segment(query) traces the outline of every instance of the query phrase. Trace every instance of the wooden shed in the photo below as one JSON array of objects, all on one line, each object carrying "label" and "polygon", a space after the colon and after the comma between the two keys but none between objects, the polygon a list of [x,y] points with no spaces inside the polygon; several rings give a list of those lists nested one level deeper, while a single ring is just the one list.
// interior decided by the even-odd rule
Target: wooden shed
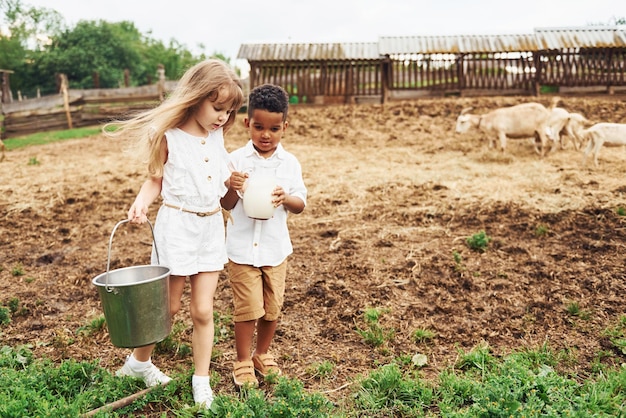
[{"label": "wooden shed", "polygon": [[596,92],[612,94],[618,91],[626,91],[626,26],[588,26],[573,28],[541,28],[530,34],[508,35],[425,36],[381,37],[374,43],[286,44],[241,44],[237,58],[247,60],[250,66],[250,87],[271,82],[283,86],[290,93],[293,103],[357,103],[365,101],[384,102],[388,100],[453,95],[538,95],[544,92],[564,94],[579,92]]},{"label": "wooden shed", "polygon": [[377,43],[294,44],[244,44],[240,46],[238,57],[247,59],[250,65],[249,82],[251,87],[267,83],[273,83],[283,86],[291,96],[292,103],[311,103],[315,104],[334,103],[344,103],[361,98],[373,97],[378,100],[382,94],[383,62],[380,57]]}]

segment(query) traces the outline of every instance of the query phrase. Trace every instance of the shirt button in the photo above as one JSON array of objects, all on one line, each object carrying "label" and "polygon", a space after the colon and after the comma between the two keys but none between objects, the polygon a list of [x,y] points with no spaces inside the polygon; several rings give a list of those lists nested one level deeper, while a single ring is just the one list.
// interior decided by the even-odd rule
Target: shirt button
[{"label": "shirt button", "polygon": [[205,162],[209,162],[209,158],[207,157],[205,157],[204,160]]},{"label": "shirt button", "polygon": [[255,247],[259,246],[257,245],[259,244],[255,242],[253,245]]},{"label": "shirt button", "polygon": [[212,180],[212,177],[211,176],[207,176],[207,180],[210,181]]},{"label": "shirt button", "polygon": [[201,140],[200,144],[201,143],[203,145],[207,142],[205,140]]}]

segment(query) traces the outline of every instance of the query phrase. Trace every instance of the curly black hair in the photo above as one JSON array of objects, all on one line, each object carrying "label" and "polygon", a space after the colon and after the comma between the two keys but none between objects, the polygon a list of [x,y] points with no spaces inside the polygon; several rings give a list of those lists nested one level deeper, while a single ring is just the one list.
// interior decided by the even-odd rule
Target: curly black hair
[{"label": "curly black hair", "polygon": [[248,117],[251,118],[254,110],[265,110],[274,113],[283,113],[283,121],[286,120],[288,111],[289,99],[288,93],[281,86],[270,84],[264,84],[254,88],[250,93],[248,107]]}]

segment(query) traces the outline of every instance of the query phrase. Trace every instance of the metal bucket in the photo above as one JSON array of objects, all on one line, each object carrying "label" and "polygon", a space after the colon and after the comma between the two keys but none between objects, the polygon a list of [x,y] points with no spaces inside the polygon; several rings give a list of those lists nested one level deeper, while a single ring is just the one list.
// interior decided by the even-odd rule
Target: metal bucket
[{"label": "metal bucket", "polygon": [[[97,286],[112,344],[118,347],[131,348],[144,346],[161,341],[167,337],[171,330],[171,317],[169,309],[169,288],[170,268],[159,265],[145,265],[122,268],[110,271],[111,247],[114,234],[119,225],[129,221],[123,220],[118,223],[112,231],[109,243],[107,266],[106,272],[99,275],[92,280],[93,284]],[[153,225],[148,221],[150,227],[154,238]],[[158,253],[155,242],[155,249],[158,264]]]}]

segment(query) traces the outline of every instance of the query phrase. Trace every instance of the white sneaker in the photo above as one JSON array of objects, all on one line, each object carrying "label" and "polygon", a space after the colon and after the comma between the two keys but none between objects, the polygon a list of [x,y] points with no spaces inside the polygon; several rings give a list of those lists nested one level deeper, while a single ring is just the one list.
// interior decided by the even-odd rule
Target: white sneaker
[{"label": "white sneaker", "polygon": [[129,376],[142,379],[147,387],[151,387],[167,383],[172,379],[158,369],[154,364],[150,363],[150,366],[143,371],[136,371],[129,365],[128,361],[116,372],[116,376],[120,377],[123,376]]},{"label": "white sneaker", "polygon": [[194,401],[196,405],[202,405],[204,408],[209,409],[214,399],[212,390],[210,385],[208,382],[203,384],[196,384],[192,385]]}]

